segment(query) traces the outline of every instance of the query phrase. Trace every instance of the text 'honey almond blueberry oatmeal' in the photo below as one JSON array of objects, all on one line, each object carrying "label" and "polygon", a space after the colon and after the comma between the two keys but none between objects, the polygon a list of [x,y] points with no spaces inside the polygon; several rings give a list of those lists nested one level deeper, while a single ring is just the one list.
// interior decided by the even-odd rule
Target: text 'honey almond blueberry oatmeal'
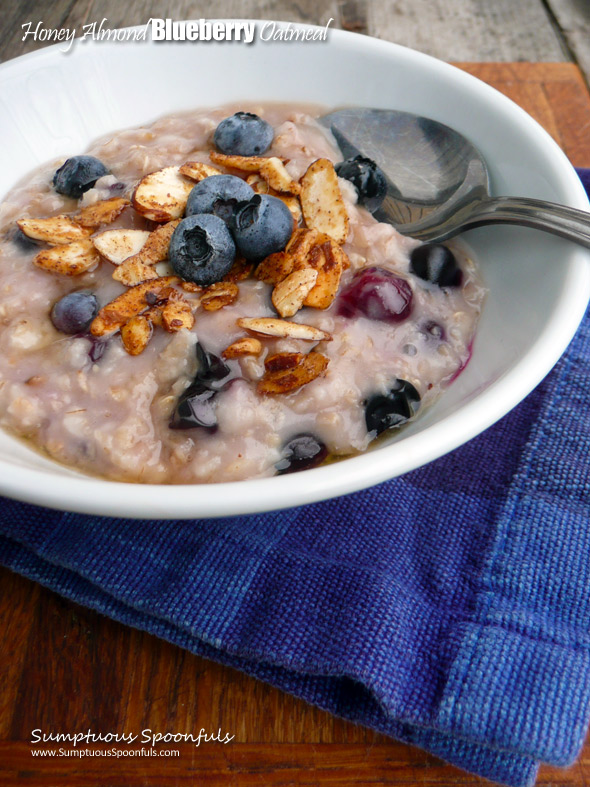
[{"label": "text 'honey almond blueberry oatmeal'", "polygon": [[332,136],[307,107],[261,106],[202,110],[162,118],[150,127],[127,130],[97,141],[86,154],[51,162],[36,171],[10,193],[0,208],[0,423],[56,460],[87,473],[124,481],[177,484],[230,481],[288,473],[365,451],[378,435],[397,429],[435,399],[467,364],[484,294],[474,262],[459,246],[422,245],[372,217],[387,192],[384,176],[372,161],[359,157],[344,161]]}]

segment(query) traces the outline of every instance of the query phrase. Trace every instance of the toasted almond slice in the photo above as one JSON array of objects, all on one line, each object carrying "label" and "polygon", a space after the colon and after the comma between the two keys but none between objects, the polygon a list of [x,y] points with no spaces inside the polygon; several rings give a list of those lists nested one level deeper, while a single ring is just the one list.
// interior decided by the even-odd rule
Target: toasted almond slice
[{"label": "toasted almond slice", "polygon": [[201,162],[193,161],[189,161],[182,165],[179,170],[180,174],[194,181],[199,182],[207,177],[222,174],[220,170],[210,165]]},{"label": "toasted almond slice", "polygon": [[227,359],[237,358],[248,355],[259,355],[262,351],[262,345],[260,341],[253,337],[244,337],[234,342],[230,345],[222,352],[222,356]]},{"label": "toasted almond slice", "polygon": [[151,322],[153,326],[162,327],[163,323],[162,312],[165,304],[163,305],[156,305],[151,307],[147,310],[142,313],[142,315]]},{"label": "toasted almond slice", "polygon": [[152,335],[153,330],[151,322],[143,315],[136,315],[121,327],[121,338],[125,349],[127,353],[133,356],[141,354],[147,345]]},{"label": "toasted almond slice", "polygon": [[295,228],[297,228],[301,222],[302,218],[302,210],[300,202],[298,197],[294,196],[287,196],[279,194],[278,197],[280,199],[286,204],[291,213],[293,217]]},{"label": "toasted almond slice", "polygon": [[205,289],[200,299],[200,303],[203,308],[208,311],[215,311],[220,309],[235,302],[239,293],[239,288],[235,283],[221,281],[211,285]]},{"label": "toasted almond slice", "polygon": [[46,242],[55,245],[59,245],[66,244],[86,238],[91,234],[91,230],[80,226],[75,220],[68,216],[64,215],[59,215],[47,218],[31,219],[21,219],[16,222],[23,233],[29,238]]},{"label": "toasted almond slice", "polygon": [[97,202],[98,203],[82,208],[79,213],[75,216],[76,221],[82,226],[94,230],[104,224],[112,223],[120,214],[123,210],[131,204],[129,200],[124,198],[117,197]]},{"label": "toasted almond slice", "polygon": [[138,254],[141,261],[147,265],[155,265],[167,259],[170,240],[176,228],[180,222],[180,218],[166,223],[158,227],[150,233],[148,239]]},{"label": "toasted almond slice", "polygon": [[191,293],[198,293],[203,291],[203,287],[193,282],[182,280],[180,284],[181,288],[185,291]]},{"label": "toasted almond slice", "polygon": [[176,276],[167,276],[139,284],[124,292],[102,308],[90,326],[91,333],[95,336],[103,336],[120,328],[132,317],[138,314],[148,307],[154,306],[164,291],[171,286],[179,282]]},{"label": "toasted almond slice", "polygon": [[301,190],[300,184],[293,180],[281,160],[277,157],[271,157],[262,163],[259,171],[261,176],[268,184],[273,189],[277,192],[293,194],[298,195]]},{"label": "toasted almond slice", "polygon": [[150,232],[136,229],[115,229],[102,232],[92,238],[95,247],[103,257],[113,264],[118,265],[130,257],[138,253],[145,243],[150,235]]},{"label": "toasted almond slice", "polygon": [[184,328],[191,329],[194,325],[195,319],[190,304],[182,300],[173,301],[171,300],[166,303],[162,310],[162,326],[169,332],[176,332]]},{"label": "toasted almond slice", "polygon": [[328,159],[320,158],[311,164],[301,179],[301,190],[300,197],[303,214],[307,226],[325,233],[339,243],[343,243],[348,236],[349,219],[339,186],[337,177],[333,164]]},{"label": "toasted almond slice", "polygon": [[309,341],[328,341],[332,338],[330,334],[318,328],[304,324],[292,322],[276,318],[239,318],[237,321],[238,326],[256,333],[268,336],[299,339]]},{"label": "toasted almond slice", "polygon": [[[210,159],[216,164],[230,168],[237,169],[244,172],[260,172],[262,166],[269,161],[270,157],[250,156],[228,155],[213,150],[210,154]],[[286,163],[289,159],[282,159],[277,157],[279,162]]]},{"label": "toasted almond slice", "polygon": [[100,261],[99,255],[90,239],[85,239],[42,251],[33,260],[35,265],[50,272],[70,276],[80,275],[95,267]]},{"label": "toasted almond slice", "polygon": [[133,194],[132,203],[137,212],[154,221],[165,222],[180,218],[184,213],[188,196],[195,184],[179,174],[179,167],[171,166],[156,171],[147,175],[140,181]]},{"label": "toasted almond slice", "polygon": [[244,280],[252,276],[254,269],[254,263],[246,260],[241,257],[236,257],[231,269],[223,278],[222,281],[227,282],[232,282],[236,283]]},{"label": "toasted almond slice", "polygon": [[300,363],[293,367],[278,371],[267,371],[259,382],[257,389],[260,394],[275,395],[289,393],[316,379],[324,374],[329,362],[328,357],[313,351],[303,357]]},{"label": "toasted almond slice", "polygon": [[304,357],[304,354],[300,352],[284,352],[271,355],[265,361],[265,370],[269,372],[278,372],[293,368],[301,363]]},{"label": "toasted almond slice", "polygon": [[129,287],[133,287],[145,281],[157,279],[158,274],[154,267],[144,264],[137,255],[126,260],[115,269],[111,277]]},{"label": "toasted almond slice", "polygon": [[276,252],[265,258],[256,268],[256,278],[268,284],[276,285],[285,278],[292,272],[294,264],[293,258],[285,252]]},{"label": "toasted almond slice", "polygon": [[318,272],[317,280],[314,286],[305,297],[303,305],[319,309],[327,309],[333,302],[337,294],[345,260],[348,265],[348,260],[341,246],[328,237],[324,242],[312,246],[307,257],[307,264]]},{"label": "toasted almond slice", "polygon": [[267,181],[263,178],[261,176],[258,171],[249,175],[246,179],[246,181],[256,193],[265,194],[271,192],[272,190]]},{"label": "toasted almond slice", "polygon": [[318,270],[311,268],[306,268],[300,270],[294,271],[279,283],[274,288],[271,298],[273,304],[278,313],[283,317],[291,317],[299,311],[308,295],[313,288],[318,278]]}]

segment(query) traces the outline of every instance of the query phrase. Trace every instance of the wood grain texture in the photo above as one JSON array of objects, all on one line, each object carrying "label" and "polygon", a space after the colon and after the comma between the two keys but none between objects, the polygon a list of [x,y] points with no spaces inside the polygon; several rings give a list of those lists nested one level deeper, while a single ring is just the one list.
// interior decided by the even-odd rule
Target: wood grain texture
[{"label": "wood grain texture", "polygon": [[[69,602],[44,589],[5,570],[0,570],[0,784],[6,787],[122,787],[210,785],[324,785],[332,787],[359,787],[363,785],[391,785],[395,787],[481,787],[490,783],[447,765],[426,753],[341,720],[239,672],[202,659],[144,633],[126,627]],[[578,69],[573,64],[469,63],[460,66],[506,93],[539,120],[555,138],[577,166],[590,166],[590,96]],[[140,732],[144,729],[179,732],[220,731],[236,736],[229,745],[165,744],[181,753],[175,758],[73,758],[39,759],[29,753],[32,729],[60,731]],[[579,762],[568,770],[542,767],[537,787],[587,787],[590,783],[590,743],[586,745]],[[359,14],[350,4],[349,20]]]}]

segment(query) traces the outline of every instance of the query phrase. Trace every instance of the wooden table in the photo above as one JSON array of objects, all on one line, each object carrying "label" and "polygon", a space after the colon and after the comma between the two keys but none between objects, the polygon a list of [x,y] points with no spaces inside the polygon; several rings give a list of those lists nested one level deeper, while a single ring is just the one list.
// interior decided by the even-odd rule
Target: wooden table
[{"label": "wooden table", "polygon": [[[444,764],[426,753],[338,719],[232,669],[203,660],[144,633],[132,630],[69,602],[27,580],[0,569],[0,785],[139,787],[143,785],[326,785],[344,787],[366,785],[472,787],[490,783]],[[590,96],[578,68],[571,63],[459,64],[466,70],[500,89],[532,114],[558,141],[574,165],[590,167]],[[236,737],[229,745],[170,744],[181,753],[178,758],[92,759],[33,759],[29,743],[33,728],[57,731],[137,732],[143,730],[186,732],[222,730]],[[590,782],[590,747],[587,743],[579,762],[567,772],[543,766],[537,783],[545,787],[586,787]]]}]

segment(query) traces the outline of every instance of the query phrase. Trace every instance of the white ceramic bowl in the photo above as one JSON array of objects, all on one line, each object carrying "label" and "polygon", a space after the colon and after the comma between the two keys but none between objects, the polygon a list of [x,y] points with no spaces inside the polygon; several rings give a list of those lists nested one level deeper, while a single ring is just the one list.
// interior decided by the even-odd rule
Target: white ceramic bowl
[{"label": "white ceramic bowl", "polygon": [[[57,45],[0,66],[0,102],[3,120],[0,130],[0,194],[5,194],[16,181],[41,162],[55,156],[82,152],[92,139],[107,132],[147,122],[172,111],[242,100],[313,102],[328,106],[359,105],[398,109],[428,116],[456,128],[482,151],[489,166],[494,193],[544,198],[588,210],[586,195],[568,160],[544,130],[515,104],[485,84],[455,68],[417,52],[359,35],[331,30],[327,42],[285,43],[121,43],[78,43],[70,54],[63,54]],[[177,518],[230,515],[288,507],[349,493],[403,473],[439,457],[478,434],[514,407],[548,372],[565,349],[581,319],[590,294],[590,253],[568,242],[529,229],[496,226],[471,231],[465,236],[481,261],[489,292],[470,364],[437,404],[381,448],[336,464],[292,475],[229,484],[174,487],[117,483],[83,476],[50,461],[5,434],[0,434],[0,492],[11,497],[68,510],[128,517]]]}]

